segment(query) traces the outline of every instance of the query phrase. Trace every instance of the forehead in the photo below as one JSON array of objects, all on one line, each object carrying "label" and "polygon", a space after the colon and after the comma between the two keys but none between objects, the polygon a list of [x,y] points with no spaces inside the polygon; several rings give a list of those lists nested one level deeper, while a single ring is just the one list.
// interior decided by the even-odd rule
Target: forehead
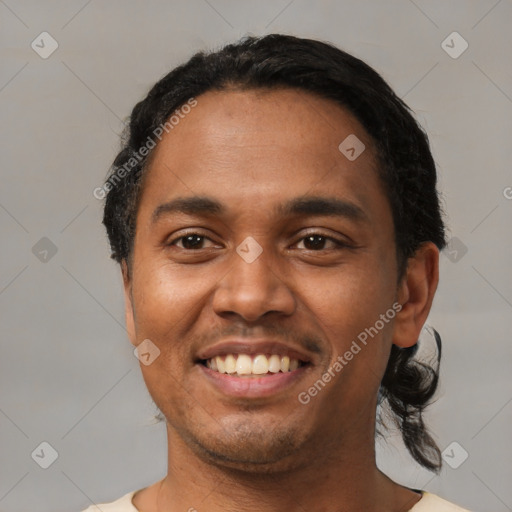
[{"label": "forehead", "polygon": [[[165,135],[154,150],[145,178],[140,210],[167,202],[175,197],[208,196],[225,205],[228,214],[230,208],[247,211],[268,208],[275,212],[284,212],[277,205],[302,195],[335,196],[357,203],[364,209],[387,209],[387,201],[377,174],[372,141],[357,119],[337,103],[300,90],[284,89],[280,90],[235,90],[208,92],[196,98],[198,104]],[[348,137],[356,137],[366,148],[355,160],[350,161],[338,147]]]}]

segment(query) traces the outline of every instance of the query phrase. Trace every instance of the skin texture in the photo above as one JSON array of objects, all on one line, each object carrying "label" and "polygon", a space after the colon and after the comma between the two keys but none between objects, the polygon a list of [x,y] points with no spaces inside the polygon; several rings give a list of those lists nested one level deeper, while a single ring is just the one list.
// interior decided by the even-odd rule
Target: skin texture
[{"label": "skin texture", "polygon": [[[133,346],[148,338],[160,349],[160,356],[141,370],[150,394],[168,422],[168,473],[163,480],[138,492],[132,502],[141,512],[206,511],[261,511],[304,510],[327,511],[408,511],[421,496],[393,482],[376,468],[374,440],[377,393],[392,343],[404,348],[415,344],[430,309],[438,280],[439,250],[431,243],[425,243],[409,261],[406,276],[398,283],[393,221],[388,200],[378,178],[371,140],[357,120],[339,105],[300,90],[207,92],[197,98],[198,104],[155,148],[145,179],[139,208],[132,263],[122,265],[125,292],[127,329]],[[267,398],[229,398],[211,385],[196,362],[198,352],[230,336],[248,340],[265,337],[283,341],[306,352],[313,359],[303,376],[287,388]],[[397,302],[403,308],[306,406],[297,401],[297,394],[310,388],[362,332]],[[284,216],[275,212],[275,206],[303,195],[344,199],[362,208],[366,221],[322,215]],[[167,214],[154,223],[150,222],[156,207],[177,197],[207,196],[222,203],[226,211],[221,215]],[[350,134],[355,134],[367,148],[355,161],[349,161],[337,147]],[[246,263],[235,250],[250,235],[264,250],[254,262]],[[206,237],[194,248],[182,244],[191,231]],[[313,234],[329,237],[309,244],[304,238]],[[348,245],[338,248],[330,237]]]}]

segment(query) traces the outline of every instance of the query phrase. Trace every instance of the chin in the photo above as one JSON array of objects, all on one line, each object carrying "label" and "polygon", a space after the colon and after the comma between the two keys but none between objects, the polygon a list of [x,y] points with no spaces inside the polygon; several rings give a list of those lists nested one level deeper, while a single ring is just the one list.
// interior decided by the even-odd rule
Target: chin
[{"label": "chin", "polygon": [[293,467],[298,465],[297,454],[301,452],[304,437],[291,427],[285,428],[279,425],[275,428],[256,425],[254,421],[231,422],[223,428],[219,425],[218,429],[210,433],[205,432],[205,430],[180,432],[181,436],[193,452],[200,458],[207,463],[222,467],[245,472],[268,474],[283,471],[288,471]]}]

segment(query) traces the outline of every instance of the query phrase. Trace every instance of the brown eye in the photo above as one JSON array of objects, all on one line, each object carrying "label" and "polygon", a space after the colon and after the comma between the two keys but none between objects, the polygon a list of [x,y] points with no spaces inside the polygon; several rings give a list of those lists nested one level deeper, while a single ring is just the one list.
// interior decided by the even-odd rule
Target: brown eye
[{"label": "brown eye", "polygon": [[[173,240],[169,245],[176,245],[180,248],[187,250],[192,250],[203,249],[203,243],[209,239],[205,236],[200,234],[194,233],[190,233],[180,237]],[[181,246],[179,244],[181,240]]]},{"label": "brown eye", "polygon": [[188,235],[184,237],[182,237],[183,242],[182,243],[184,248],[187,249],[192,249],[197,248],[202,245],[204,239],[205,238],[201,236],[192,234],[194,235]]},{"label": "brown eye", "polygon": [[[325,236],[321,234],[311,234],[301,239],[305,249],[313,251],[318,251],[328,249],[334,249],[346,247],[347,245],[333,238]],[[326,247],[327,242],[331,244],[331,247]]]},{"label": "brown eye", "polygon": [[313,235],[303,238],[305,247],[308,249],[316,250],[324,248],[326,240],[326,237],[324,237],[320,235]]}]

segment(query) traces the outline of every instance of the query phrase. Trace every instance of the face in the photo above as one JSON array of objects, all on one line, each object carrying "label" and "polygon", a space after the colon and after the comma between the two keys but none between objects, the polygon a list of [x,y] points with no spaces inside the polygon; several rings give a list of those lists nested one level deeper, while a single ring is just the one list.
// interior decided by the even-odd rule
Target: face
[{"label": "face", "polygon": [[[403,298],[398,281],[391,208],[378,178],[371,140],[355,118],[333,102],[296,90],[260,91],[209,92],[197,97],[197,105],[161,141],[152,154],[139,206],[131,272],[124,273],[127,325],[134,346],[149,338],[161,354],[150,365],[141,364],[143,376],[153,400],[165,416],[172,434],[203,460],[234,467],[283,468],[307,462],[321,450],[331,449],[358,435],[373,439],[376,398],[396,328],[392,305]],[[337,147],[351,134],[365,144],[365,150],[354,160],[349,160]],[[366,345],[360,341],[366,328]]]}]

